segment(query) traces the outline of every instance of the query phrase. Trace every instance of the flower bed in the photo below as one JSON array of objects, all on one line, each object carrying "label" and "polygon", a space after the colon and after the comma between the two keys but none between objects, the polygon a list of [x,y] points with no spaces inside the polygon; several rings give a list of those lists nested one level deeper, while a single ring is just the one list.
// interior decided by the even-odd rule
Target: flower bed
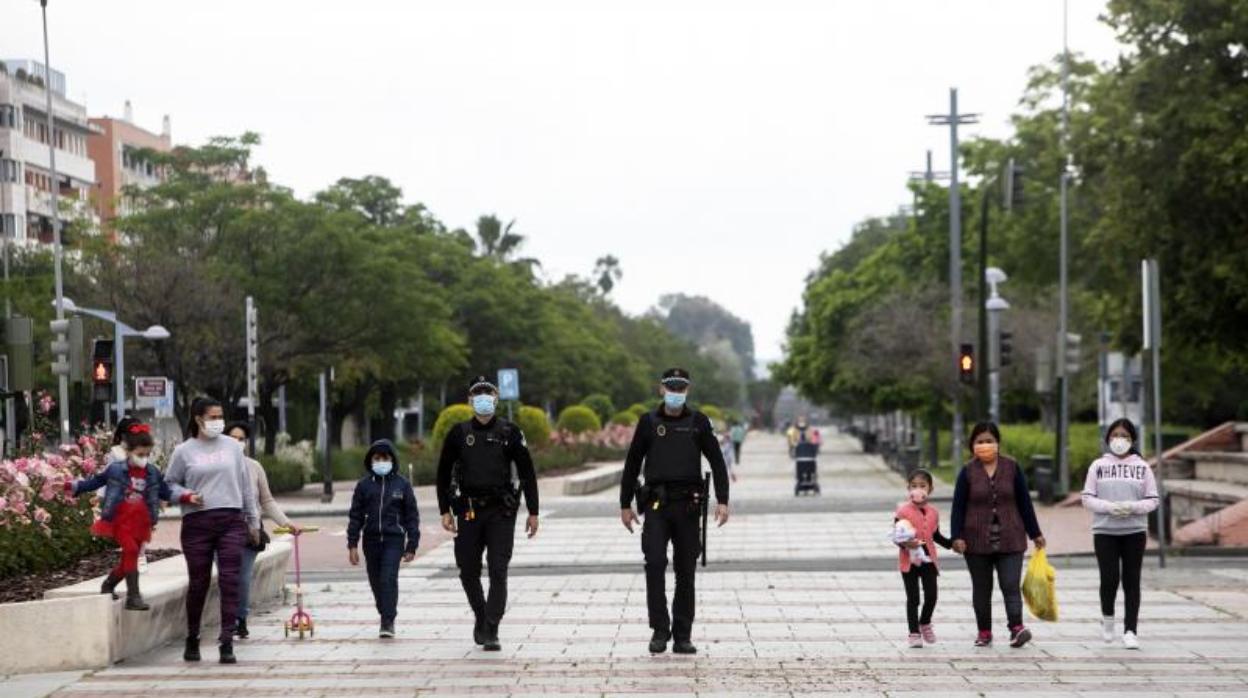
[{"label": "flower bed", "polygon": [[[56,570],[15,576],[5,579],[0,588],[0,603],[7,603],[29,601],[41,599],[46,591],[75,584],[105,575],[116,565],[119,556],[119,552],[105,550],[81,557],[66,567]],[[182,555],[178,549],[150,549],[146,551],[149,563],[172,557]]]},{"label": "flower bed", "polygon": [[35,446],[19,457],[0,461],[0,579],[64,569],[84,557],[110,548],[112,543],[92,536],[89,531],[94,518],[94,502],[92,497],[73,498],[65,492],[64,483],[91,475],[103,466],[107,456],[96,436],[84,434],[75,444],[61,447],[51,452],[42,452],[42,434],[55,407],[54,401],[44,393],[38,396],[36,427],[32,440]]}]

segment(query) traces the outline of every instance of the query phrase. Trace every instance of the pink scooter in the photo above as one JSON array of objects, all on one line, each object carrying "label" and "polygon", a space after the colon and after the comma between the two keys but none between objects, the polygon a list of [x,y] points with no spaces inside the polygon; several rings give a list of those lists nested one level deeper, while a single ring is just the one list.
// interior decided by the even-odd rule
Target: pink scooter
[{"label": "pink scooter", "polygon": [[300,539],[301,534],[315,532],[320,528],[313,526],[307,526],[297,530],[286,527],[279,527],[274,529],[274,534],[290,534],[293,538],[296,582],[295,586],[296,610],[285,624],[285,636],[289,637],[292,632],[297,632],[299,639],[303,639],[306,633],[311,638],[314,634],[314,622],[303,606],[303,594],[301,582]]}]

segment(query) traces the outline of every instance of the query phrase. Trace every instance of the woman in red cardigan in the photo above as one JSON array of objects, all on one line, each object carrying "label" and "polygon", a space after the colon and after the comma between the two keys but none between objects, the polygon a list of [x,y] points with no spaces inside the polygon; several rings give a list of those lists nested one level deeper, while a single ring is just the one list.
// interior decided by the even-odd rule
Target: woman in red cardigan
[{"label": "woman in red cardigan", "polygon": [[974,609],[978,630],[975,646],[989,646],[992,641],[991,602],[994,570],[1004,598],[1012,648],[1021,647],[1031,640],[1031,632],[1023,625],[1020,583],[1028,537],[1038,549],[1045,547],[1045,540],[1040,530],[1024,474],[1015,460],[999,455],[1000,431],[994,422],[980,422],[973,427],[967,443],[975,456],[960,470],[956,483],[951,518],[951,534],[954,552],[964,554],[972,580]]}]

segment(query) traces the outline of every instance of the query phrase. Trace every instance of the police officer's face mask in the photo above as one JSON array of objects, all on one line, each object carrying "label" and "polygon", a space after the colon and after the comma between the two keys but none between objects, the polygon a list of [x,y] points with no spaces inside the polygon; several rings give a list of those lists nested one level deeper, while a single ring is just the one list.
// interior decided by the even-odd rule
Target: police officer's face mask
[{"label": "police officer's face mask", "polygon": [[673,410],[677,410],[683,408],[686,402],[687,394],[682,392],[674,392],[669,390],[665,390],[663,395],[665,406]]},{"label": "police officer's face mask", "polygon": [[493,395],[487,394],[480,394],[472,397],[472,406],[475,413],[481,416],[490,416],[495,413],[496,405],[496,400]]}]

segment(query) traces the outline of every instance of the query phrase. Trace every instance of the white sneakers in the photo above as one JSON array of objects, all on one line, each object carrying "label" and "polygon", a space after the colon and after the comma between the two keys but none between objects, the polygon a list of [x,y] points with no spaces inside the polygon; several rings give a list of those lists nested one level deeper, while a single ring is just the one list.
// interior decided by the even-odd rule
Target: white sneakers
[{"label": "white sneakers", "polygon": [[1116,637],[1114,625],[1114,616],[1109,616],[1102,619],[1102,638],[1105,643],[1112,643]]},{"label": "white sneakers", "polygon": [[1130,631],[1128,631],[1123,634],[1122,639],[1123,645],[1125,649],[1134,650],[1140,650],[1140,644],[1136,634]]}]

